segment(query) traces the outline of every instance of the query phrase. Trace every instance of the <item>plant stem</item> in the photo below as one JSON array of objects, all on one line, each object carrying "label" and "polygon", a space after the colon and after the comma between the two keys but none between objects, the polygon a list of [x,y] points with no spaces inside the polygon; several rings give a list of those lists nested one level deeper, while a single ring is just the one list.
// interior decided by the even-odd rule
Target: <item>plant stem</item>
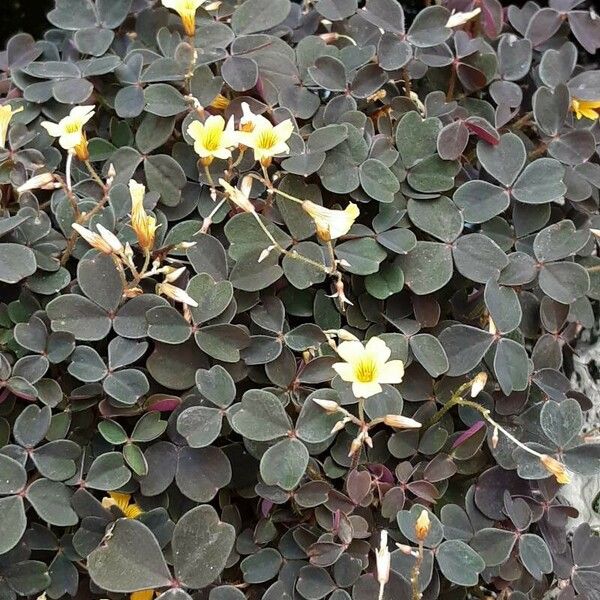
[{"label": "plant stem", "polygon": [[418,553],[412,571],[411,575],[412,593],[412,600],[420,600],[421,596],[422,596],[419,589],[419,583],[420,571],[424,556],[424,550],[422,541],[419,542]]},{"label": "plant stem", "polygon": [[104,191],[107,188],[91,164],[89,160],[85,160],[84,163],[86,167],[92,178]]},{"label": "plant stem", "polygon": [[65,172],[67,192],[72,195],[72,190],[71,171],[72,167],[73,153],[69,151],[67,156],[66,165],[66,174]]},{"label": "plant stem", "polygon": [[454,96],[455,87],[456,83],[457,75],[457,70],[454,64],[451,67],[451,73],[449,82],[448,89],[446,96],[446,101],[448,102],[452,100]]}]

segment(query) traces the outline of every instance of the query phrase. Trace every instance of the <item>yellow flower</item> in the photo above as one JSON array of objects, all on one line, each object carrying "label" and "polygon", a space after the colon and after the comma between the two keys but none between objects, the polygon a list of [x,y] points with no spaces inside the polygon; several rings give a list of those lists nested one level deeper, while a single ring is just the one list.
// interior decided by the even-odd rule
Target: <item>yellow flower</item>
[{"label": "yellow flower", "polygon": [[415,524],[415,533],[418,540],[421,541],[425,540],[429,533],[430,527],[430,521],[428,511],[425,509],[423,509],[418,518]]},{"label": "yellow flower", "polygon": [[351,203],[343,210],[334,210],[323,207],[310,201],[304,201],[301,206],[310,216],[315,222],[318,236],[325,241],[330,241],[338,238],[348,233],[353,224],[360,213],[357,204]]},{"label": "yellow flower", "polygon": [[58,124],[46,121],[41,124],[51,136],[59,138],[59,143],[62,148],[77,155],[80,160],[84,161],[89,159],[89,155],[86,136],[83,127],[94,116],[94,106],[76,106],[71,110],[69,115],[60,120]]},{"label": "yellow flower", "polygon": [[224,189],[230,200],[238,207],[246,212],[254,212],[255,208],[248,198],[252,187],[252,177],[247,176],[242,179],[240,188],[234,187],[223,179],[219,179],[219,183]]},{"label": "yellow flower", "polygon": [[178,13],[181,18],[184,31],[187,36],[194,36],[195,30],[195,17],[197,9],[203,4],[205,0],[162,0],[163,7],[164,6],[171,9]]},{"label": "yellow flower", "polygon": [[107,509],[116,506],[123,514],[126,518],[135,519],[143,512],[136,503],[131,501],[131,495],[129,494],[117,492],[109,492],[108,496],[102,499],[102,506]]},{"label": "yellow flower", "polygon": [[559,484],[567,484],[570,482],[570,478],[568,474],[565,466],[561,462],[548,455],[544,454],[540,456],[540,460],[547,471],[553,475],[556,479]]},{"label": "yellow flower", "polygon": [[14,114],[16,114],[24,110],[23,107],[13,110],[10,104],[5,104],[0,106],[0,148],[5,148],[6,140],[8,129],[9,124]]},{"label": "yellow flower", "polygon": [[134,592],[130,593],[130,600],[153,600],[155,592],[153,589],[144,589],[146,590],[141,590]]},{"label": "yellow flower", "polygon": [[139,245],[145,253],[153,249],[155,238],[155,234],[158,227],[155,217],[147,214],[143,204],[145,193],[145,186],[133,180],[130,180],[129,187],[132,203],[131,222],[131,226],[135,233],[138,240]]},{"label": "yellow flower", "polygon": [[237,145],[236,134],[234,130],[234,123],[231,117],[226,125],[224,118],[219,115],[212,115],[207,118],[205,122],[195,121],[188,126],[187,132],[194,141],[194,149],[200,158],[203,165],[210,165],[214,158],[227,159],[231,157],[231,149]]},{"label": "yellow flower", "polygon": [[281,154],[289,154],[289,147],[286,142],[290,137],[294,128],[292,121],[288,118],[275,126],[267,119],[261,115],[256,115],[251,112],[249,108],[243,107],[244,115],[240,123],[240,130],[237,134],[237,139],[239,144],[253,149],[255,160],[260,161],[263,166],[268,166],[274,156]]},{"label": "yellow flower", "polygon": [[337,353],[346,362],[334,363],[333,368],[344,381],[351,382],[353,394],[358,398],[367,398],[381,392],[381,383],[394,384],[402,382],[404,367],[402,360],[394,360],[387,362],[392,352],[383,340],[377,337],[372,337],[364,347],[361,341],[349,341],[341,343],[337,349]]},{"label": "yellow flower", "polygon": [[578,120],[585,116],[588,119],[595,120],[599,118],[600,114],[597,109],[600,109],[600,100],[582,100],[575,97],[571,101],[571,109],[575,114],[575,115]]}]

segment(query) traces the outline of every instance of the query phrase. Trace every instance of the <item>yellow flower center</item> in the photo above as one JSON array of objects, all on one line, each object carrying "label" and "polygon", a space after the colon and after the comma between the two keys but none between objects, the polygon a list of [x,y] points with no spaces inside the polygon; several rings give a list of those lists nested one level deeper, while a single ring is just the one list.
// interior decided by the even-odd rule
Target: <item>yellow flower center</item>
[{"label": "yellow flower center", "polygon": [[183,10],[188,11],[196,11],[196,8],[194,0],[184,0],[183,5]]},{"label": "yellow flower center", "polygon": [[204,139],[204,145],[206,150],[210,151],[214,151],[218,149],[220,145],[221,137],[221,132],[213,130],[208,130]]},{"label": "yellow flower center", "polygon": [[273,129],[268,129],[263,131],[258,135],[257,142],[257,146],[261,149],[268,150],[274,147],[278,142],[278,138]]},{"label": "yellow flower center", "polygon": [[65,129],[68,134],[78,133],[80,126],[78,122],[70,122],[66,124]]},{"label": "yellow flower center", "polygon": [[355,375],[358,382],[363,383],[370,383],[376,381],[377,369],[377,363],[370,357],[361,358],[355,366]]}]

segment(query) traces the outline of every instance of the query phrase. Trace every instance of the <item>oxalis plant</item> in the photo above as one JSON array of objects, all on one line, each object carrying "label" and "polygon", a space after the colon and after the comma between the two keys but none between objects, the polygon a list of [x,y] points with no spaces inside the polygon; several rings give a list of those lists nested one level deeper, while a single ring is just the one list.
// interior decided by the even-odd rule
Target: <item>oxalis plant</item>
[{"label": "oxalis plant", "polygon": [[600,538],[585,523],[572,531],[568,520],[578,514],[561,496],[562,486],[600,473],[600,446],[594,432],[581,431],[591,400],[571,387],[568,370],[580,332],[595,325],[600,294],[599,209],[600,72],[593,56],[600,46],[600,17],[578,0],[504,7],[496,0],[442,0],[406,14],[397,0],[222,0],[57,0],[44,40],[16,34],[0,55],[0,283],[0,598],[161,600],[380,600],[596,598],[600,587]]}]

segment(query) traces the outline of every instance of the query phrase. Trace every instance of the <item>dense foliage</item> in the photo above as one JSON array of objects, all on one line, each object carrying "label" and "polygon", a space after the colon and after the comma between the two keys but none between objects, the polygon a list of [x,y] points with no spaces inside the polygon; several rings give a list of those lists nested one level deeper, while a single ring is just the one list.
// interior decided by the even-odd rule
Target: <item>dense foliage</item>
[{"label": "dense foliage", "polygon": [[574,0],[503,8],[497,0],[444,0],[406,18],[397,0],[309,0],[300,5],[284,0],[57,0],[43,41],[16,34],[0,55],[0,185],[0,597],[152,599],[271,600],[538,598],[557,588],[561,599],[599,597],[600,541],[585,523],[568,537],[567,520],[576,514],[559,493],[573,474],[596,478],[600,472],[600,446],[581,432],[590,399],[572,389],[562,367],[583,328],[593,327],[600,290],[599,143],[600,75],[591,56],[600,46],[600,18]]}]

